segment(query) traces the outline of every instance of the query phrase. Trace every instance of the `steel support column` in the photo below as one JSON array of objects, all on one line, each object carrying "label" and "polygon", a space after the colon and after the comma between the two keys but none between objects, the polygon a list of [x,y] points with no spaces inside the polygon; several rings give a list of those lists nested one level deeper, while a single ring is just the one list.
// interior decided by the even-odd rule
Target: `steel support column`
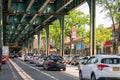
[{"label": "steel support column", "polygon": [[26,44],[22,44],[22,54],[21,54],[24,59],[26,58],[26,51],[25,48],[26,50],[25,45]]},{"label": "steel support column", "polygon": [[0,0],[0,70],[1,72],[2,62],[2,52],[3,40],[3,16],[2,11],[3,13],[2,8],[3,7],[2,2],[4,0]]},{"label": "steel support column", "polygon": [[39,31],[37,35],[38,39],[38,52],[40,55],[40,33]]},{"label": "steel support column", "polygon": [[49,53],[49,26],[47,26],[45,27],[46,31],[46,54],[48,57]]},{"label": "steel support column", "polygon": [[34,53],[34,37],[32,37],[32,53]]},{"label": "steel support column", "polygon": [[30,46],[29,42],[30,44],[30,40],[29,38],[27,42],[27,46],[28,54],[30,51]]},{"label": "steel support column", "polygon": [[32,38],[28,39],[31,41],[29,41],[30,53],[32,53]]},{"label": "steel support column", "polygon": [[60,19],[60,25],[61,37],[61,42],[60,55],[63,56],[64,54],[64,15],[61,15],[59,21]]},{"label": "steel support column", "polygon": [[25,55],[24,49],[24,45],[22,45],[22,50],[21,51],[22,53],[21,54],[22,56]]},{"label": "steel support column", "polygon": [[90,56],[95,55],[96,55],[96,21],[95,23],[96,19],[96,0],[87,0],[89,6],[90,14]]}]

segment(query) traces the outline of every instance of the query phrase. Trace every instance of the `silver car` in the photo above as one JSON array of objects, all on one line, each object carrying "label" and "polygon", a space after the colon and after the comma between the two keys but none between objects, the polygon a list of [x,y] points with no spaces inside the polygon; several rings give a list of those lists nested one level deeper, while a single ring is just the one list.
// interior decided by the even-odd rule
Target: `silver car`
[{"label": "silver car", "polygon": [[39,56],[36,60],[35,62],[36,66],[43,66],[44,61],[46,58],[46,56]]}]

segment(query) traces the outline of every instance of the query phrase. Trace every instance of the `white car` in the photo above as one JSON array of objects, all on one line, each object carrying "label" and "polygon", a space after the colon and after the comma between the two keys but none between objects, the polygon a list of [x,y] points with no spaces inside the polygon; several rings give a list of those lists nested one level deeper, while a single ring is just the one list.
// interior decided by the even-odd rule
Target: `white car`
[{"label": "white car", "polygon": [[36,60],[35,62],[36,66],[43,66],[44,60],[47,58],[44,56],[39,56]]},{"label": "white car", "polygon": [[79,70],[79,79],[81,80],[85,79],[94,80],[107,80],[105,79],[109,80],[113,79],[111,80],[120,80],[120,56],[112,55],[97,55],[95,56],[90,57],[87,61],[83,63]]},{"label": "white car", "polygon": [[91,56],[84,56],[86,57],[81,57],[83,58],[79,59],[78,64],[79,62],[78,67],[79,70],[82,65],[82,63],[87,61],[90,57]]},{"label": "white car", "polygon": [[37,58],[38,58],[38,56],[34,54],[31,58],[31,60],[29,61],[32,65],[33,64],[35,63]]},{"label": "white car", "polygon": [[33,55],[33,53],[26,53],[28,54],[24,56],[24,61],[30,61]]}]

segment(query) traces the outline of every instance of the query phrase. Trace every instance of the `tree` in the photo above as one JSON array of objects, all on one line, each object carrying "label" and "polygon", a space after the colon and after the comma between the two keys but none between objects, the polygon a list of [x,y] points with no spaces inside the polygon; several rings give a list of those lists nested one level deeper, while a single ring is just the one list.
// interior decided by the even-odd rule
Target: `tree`
[{"label": "tree", "polygon": [[89,44],[90,42],[90,31],[88,31],[87,30],[86,35],[84,38],[84,42],[85,44]]},{"label": "tree", "polygon": [[47,48],[45,48],[46,46],[46,30],[43,28],[41,35],[40,34],[42,41],[43,39],[43,44],[42,42],[43,46],[40,47],[44,50]]},{"label": "tree", "polygon": [[79,37],[83,37],[85,34],[85,29],[86,31],[85,26],[85,25],[89,24],[89,15],[85,15],[83,12],[74,10],[72,11],[71,11],[69,15],[65,16],[65,37],[69,37],[70,39],[70,55],[72,52],[72,48],[71,50],[72,42],[72,29],[75,28],[77,29],[77,36]]},{"label": "tree", "polygon": [[[116,31],[115,26],[115,20],[117,23],[120,19],[120,16],[117,15],[119,14],[118,9],[120,8],[119,4],[120,6],[120,0],[98,0],[98,2],[97,0],[98,4],[101,4],[99,5],[103,7],[103,11],[107,11],[107,13],[106,17],[110,17],[112,21],[113,26],[112,24],[113,30],[113,34],[116,34],[114,35],[118,34],[118,31]],[[114,52],[115,54],[117,51],[117,46],[116,42],[117,44],[116,39],[114,39],[114,41],[113,45],[114,49],[113,48]]]},{"label": "tree", "polygon": [[59,20],[57,20],[52,24],[54,25],[50,25],[50,37],[53,41],[55,47],[56,46],[58,48],[60,48],[60,39],[61,41],[60,34],[60,25]]},{"label": "tree", "polygon": [[75,10],[74,10],[70,12],[70,14],[65,16],[65,37],[68,37],[66,36],[71,35],[71,32],[73,28],[77,28],[78,32],[77,31],[77,36],[81,36],[83,35],[79,34],[82,29],[83,33],[86,29],[85,30],[85,26],[89,24],[89,15],[85,15],[83,12]]},{"label": "tree", "polygon": [[[101,24],[97,26],[99,27],[96,28],[96,48],[99,49],[101,45],[101,43],[106,41],[107,40],[111,40],[111,33],[112,35],[111,30],[110,28],[106,28]],[[84,38],[84,42],[85,44],[89,44],[90,42],[90,38],[89,40],[90,35],[90,31],[87,31],[86,33],[86,37]]]},{"label": "tree", "polygon": [[99,48],[101,44],[101,42],[105,42],[107,40],[111,40],[111,29],[107,28],[106,28],[101,24],[97,26],[99,27],[96,28],[96,41],[97,43],[96,44]]},{"label": "tree", "polygon": [[[89,24],[89,15],[85,15],[83,12],[74,10],[70,12],[70,14],[65,16],[65,20],[64,24],[65,34],[64,32],[65,37],[71,37],[72,29],[73,28],[77,28],[77,36],[80,37],[85,37],[86,32],[85,25]],[[60,24],[59,20],[55,20],[57,21],[54,21],[52,25],[49,26],[50,32],[49,30],[50,36],[49,34],[50,38],[51,39],[52,39],[54,43],[54,45],[58,48],[60,48]],[[45,37],[45,34],[42,36]]]}]

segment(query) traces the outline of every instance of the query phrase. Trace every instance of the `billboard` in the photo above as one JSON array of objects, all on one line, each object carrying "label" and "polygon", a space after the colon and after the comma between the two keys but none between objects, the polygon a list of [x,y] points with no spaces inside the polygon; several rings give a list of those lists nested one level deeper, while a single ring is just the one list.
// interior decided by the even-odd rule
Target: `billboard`
[{"label": "billboard", "polygon": [[72,38],[76,38],[76,29],[74,27],[72,30]]},{"label": "billboard", "polygon": [[80,43],[76,45],[76,50],[84,50],[84,44],[82,43]]}]

